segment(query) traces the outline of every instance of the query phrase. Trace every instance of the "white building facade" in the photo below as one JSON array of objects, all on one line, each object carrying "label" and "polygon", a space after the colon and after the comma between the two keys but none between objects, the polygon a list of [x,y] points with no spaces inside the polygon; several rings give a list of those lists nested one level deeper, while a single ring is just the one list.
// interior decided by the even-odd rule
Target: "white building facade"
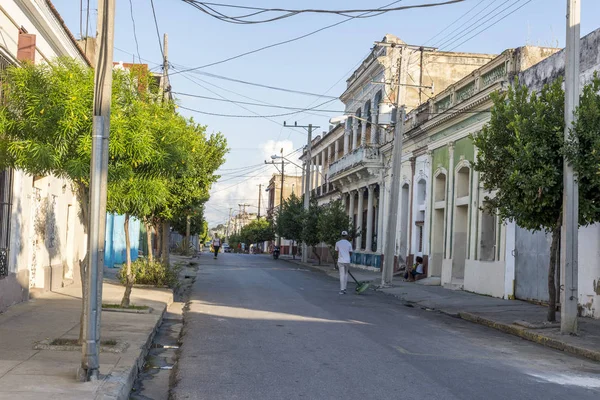
[{"label": "white building facade", "polygon": [[[0,311],[18,302],[28,300],[31,291],[46,291],[69,284],[79,278],[79,261],[86,255],[86,235],[79,219],[80,214],[76,196],[67,180],[49,176],[32,176],[18,170],[0,171]],[[61,56],[72,58],[89,65],[82,51],[49,0],[3,0],[0,6],[0,69],[26,62],[44,63]]]}]

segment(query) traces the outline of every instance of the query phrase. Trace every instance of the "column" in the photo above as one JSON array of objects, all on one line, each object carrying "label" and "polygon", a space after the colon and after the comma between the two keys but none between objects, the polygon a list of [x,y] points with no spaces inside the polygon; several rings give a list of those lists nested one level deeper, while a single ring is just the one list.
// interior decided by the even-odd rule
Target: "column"
[{"label": "column", "polygon": [[332,154],[332,146],[328,146],[327,168],[327,178],[325,183],[327,184],[326,191],[327,194],[329,192],[330,172],[330,168],[332,161],[333,163]]},{"label": "column", "polygon": [[349,212],[348,210],[349,218],[350,222],[352,223],[354,222],[354,218],[355,202],[355,191],[352,190],[348,192],[349,198]]},{"label": "column", "polygon": [[343,146],[344,144],[343,155],[344,155],[348,154],[350,150],[349,148],[350,144],[350,134],[352,129],[352,125],[351,118],[350,120],[349,118],[344,131],[344,139]]},{"label": "column", "polygon": [[316,196],[320,195],[321,174],[321,170],[322,154],[320,151],[316,156],[316,167],[315,182]]},{"label": "column", "polygon": [[[356,230],[358,234],[362,233],[363,222],[364,200],[364,188],[358,188],[358,200],[357,217]],[[357,250],[362,250],[362,235],[358,238],[356,246]]]},{"label": "column", "polygon": [[[336,161],[338,160],[339,146],[339,140],[336,139],[334,147],[334,161]],[[346,143],[346,136],[344,133],[344,143]]]},{"label": "column", "polygon": [[315,189],[316,189],[317,169],[316,165],[317,161],[317,157],[316,156],[312,158],[312,164],[311,183],[311,191]]},{"label": "column", "polygon": [[372,115],[371,134],[370,143],[373,144],[378,144],[379,142],[378,133],[378,111],[379,105],[377,101],[378,95],[377,97],[377,94],[373,97],[372,102]]},{"label": "column", "polygon": [[356,118],[353,122],[352,131],[352,149],[350,150],[353,150],[357,148],[357,143],[359,126],[358,123],[359,122]]},{"label": "column", "polygon": [[433,164],[433,153],[430,149],[427,152],[427,173],[429,177],[427,182],[426,197],[426,207],[425,220],[424,235],[427,239],[423,244],[423,254],[431,255],[431,242],[432,238],[431,231],[432,222],[431,215],[432,210],[434,210],[434,196],[433,192],[434,182],[434,177],[433,175],[435,171]]},{"label": "column", "polygon": [[[363,147],[366,145],[367,122],[363,121],[362,120],[361,129],[361,141],[360,146]],[[368,110],[367,105],[366,103],[363,107],[363,113],[362,111],[363,118],[367,119],[368,115]]]},{"label": "column", "polygon": [[366,251],[371,252],[372,250],[373,226],[373,214],[374,208],[373,210],[374,194],[374,185],[370,185],[366,188],[368,189],[367,212],[367,229],[366,236],[367,234],[366,241]]},{"label": "column", "polygon": [[384,229],[384,225],[385,203],[384,198],[385,200],[385,180],[382,172],[381,174],[381,179],[379,185],[378,213],[378,221],[377,244],[377,252],[381,253],[383,249]]},{"label": "column", "polygon": [[448,182],[447,186],[448,188],[446,196],[447,201],[446,212],[446,230],[445,235],[446,239],[444,255],[444,258],[448,259],[452,258],[451,245],[453,238],[453,228],[452,224],[454,211],[454,179],[455,175],[454,170],[454,142],[449,142],[448,147],[449,157]]}]

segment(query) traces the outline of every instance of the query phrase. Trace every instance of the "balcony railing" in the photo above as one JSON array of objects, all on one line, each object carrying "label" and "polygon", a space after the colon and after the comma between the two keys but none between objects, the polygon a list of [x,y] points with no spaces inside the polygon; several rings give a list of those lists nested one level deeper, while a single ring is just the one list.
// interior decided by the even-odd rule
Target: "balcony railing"
[{"label": "balcony railing", "polygon": [[351,169],[357,166],[368,164],[381,164],[379,148],[368,145],[366,146],[357,148],[332,164],[329,169],[329,178],[332,179],[339,175],[343,172]]}]

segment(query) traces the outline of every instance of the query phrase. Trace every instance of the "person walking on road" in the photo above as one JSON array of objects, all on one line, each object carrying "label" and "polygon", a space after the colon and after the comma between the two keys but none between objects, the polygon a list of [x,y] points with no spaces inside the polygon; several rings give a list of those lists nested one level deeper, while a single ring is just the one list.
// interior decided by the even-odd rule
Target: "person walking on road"
[{"label": "person walking on road", "polygon": [[214,251],[214,259],[217,259],[219,251],[221,244],[220,239],[217,234],[215,234],[213,239],[212,244]]},{"label": "person walking on road", "polygon": [[335,245],[335,249],[338,254],[337,266],[339,271],[340,281],[340,290],[339,295],[346,294],[346,289],[347,285],[349,268],[351,260],[350,256],[353,251],[352,244],[347,239],[348,235],[347,231],[341,231],[341,238]]}]

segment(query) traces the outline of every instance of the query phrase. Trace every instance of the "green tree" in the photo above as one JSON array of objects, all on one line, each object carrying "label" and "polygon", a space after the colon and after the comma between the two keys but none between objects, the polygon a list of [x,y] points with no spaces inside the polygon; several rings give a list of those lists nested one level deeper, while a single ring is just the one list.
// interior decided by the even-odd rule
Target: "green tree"
[{"label": "green tree", "polygon": [[[302,200],[293,193],[292,193],[290,197],[284,201],[279,210],[276,221],[276,226],[277,234],[281,237],[297,242],[302,238],[303,227],[305,216],[305,212]],[[293,256],[295,259],[295,252]]]},{"label": "green tree", "polygon": [[321,257],[315,246],[321,243],[319,228],[319,222],[321,215],[322,208],[318,204],[316,199],[312,198],[310,202],[308,212],[304,216],[303,227],[301,239],[303,243],[312,248],[312,252],[317,258],[319,266],[321,263]]},{"label": "green tree", "polygon": [[327,245],[337,266],[337,253],[335,250],[335,243],[340,240],[342,231],[348,231],[348,240],[351,240],[357,236],[350,221],[344,205],[341,200],[336,200],[323,206],[320,215],[318,223],[319,240]]},{"label": "green tree", "polygon": [[275,233],[272,224],[266,219],[263,218],[252,221],[241,229],[241,235],[242,241],[248,245],[251,244],[259,244],[257,243],[273,240],[275,237]]},{"label": "green tree", "polygon": [[548,275],[549,308],[547,317],[549,321],[555,321],[557,292],[555,283],[556,267],[559,261],[560,234],[562,223],[563,163],[565,154],[573,164],[582,184],[579,201],[580,207],[580,225],[597,221],[600,216],[598,212],[597,188],[587,185],[593,182],[600,183],[597,178],[598,166],[593,160],[600,161],[595,153],[600,139],[598,128],[593,129],[593,125],[599,121],[593,119],[599,103],[594,104],[593,86],[585,89],[579,110],[580,120],[575,130],[581,137],[582,143],[590,147],[564,144],[564,92],[561,87],[562,79],[544,86],[540,93],[530,93],[528,88],[516,82],[507,92],[492,94],[493,106],[490,120],[479,134],[471,136],[479,151],[473,168],[480,173],[484,189],[490,193],[485,199],[490,212],[496,212],[502,221],[515,221],[519,226],[532,231],[544,231],[552,234]]}]

